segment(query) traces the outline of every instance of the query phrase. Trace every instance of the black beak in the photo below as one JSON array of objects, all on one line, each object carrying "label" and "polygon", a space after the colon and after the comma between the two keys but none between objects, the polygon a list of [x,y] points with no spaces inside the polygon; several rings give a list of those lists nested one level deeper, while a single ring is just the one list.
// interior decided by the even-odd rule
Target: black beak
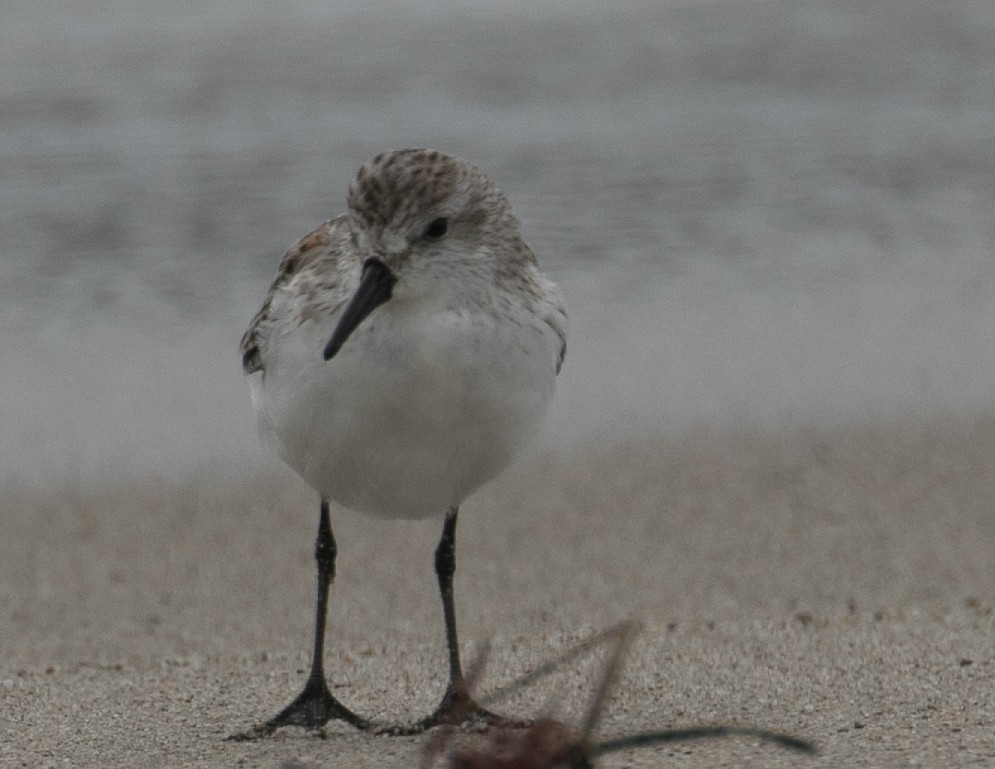
[{"label": "black beak", "polygon": [[373,310],[390,299],[392,294],[392,289],[397,279],[385,263],[376,258],[369,258],[364,262],[359,286],[343,312],[333,333],[324,350],[323,357],[327,361],[335,356],[350,335]]}]

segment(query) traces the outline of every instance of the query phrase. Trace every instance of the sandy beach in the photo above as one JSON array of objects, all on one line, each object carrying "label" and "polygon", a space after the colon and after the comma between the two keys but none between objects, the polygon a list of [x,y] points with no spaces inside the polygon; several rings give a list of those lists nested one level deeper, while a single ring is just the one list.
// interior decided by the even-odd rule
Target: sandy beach
[{"label": "sandy beach", "polygon": [[[418,767],[430,737],[378,738],[333,724],[321,735],[290,730],[251,744],[224,740],[273,715],[299,691],[311,660],[317,496],[261,447],[237,348],[287,246],[346,208],[347,185],[363,162],[387,148],[432,146],[479,164],[508,196],[543,269],[562,289],[570,313],[569,348],[540,446],[465,503],[460,515],[455,593],[464,661],[490,643],[489,664],[476,689],[482,697],[591,634],[627,618],[644,625],[598,728],[601,737],[706,724],[769,728],[814,741],[820,754],[806,757],[746,738],[668,744],[601,757],[602,767],[995,767],[995,120],[995,3],[972,0],[657,0],[427,3],[105,0],[48,5],[6,0],[0,10],[0,614],[0,768],[314,769]],[[448,672],[433,561],[443,519],[391,524],[332,509],[339,563],[330,603],[326,666],[335,695],[360,714],[387,723],[417,720],[437,704]],[[591,697],[603,658],[583,659],[492,707],[515,716],[547,715],[577,725]]]},{"label": "sandy beach", "polygon": [[[818,757],[801,756],[745,738],[670,744],[603,757],[599,766],[766,767],[988,766],[995,762],[995,556],[995,416],[957,414],[857,425],[729,430],[697,428],[680,435],[587,439],[559,452],[537,452],[466,503],[458,536],[457,607],[465,657],[489,639],[492,648],[480,692],[507,682],[575,642],[625,617],[644,624],[599,729],[603,736],[702,724],[754,726],[788,732],[818,743]],[[275,464],[261,476],[210,469],[179,482],[146,478],[113,487],[81,481],[43,488],[7,484],[0,499],[6,531],[0,546],[0,723],[0,765],[16,767],[416,767],[428,738],[372,737],[332,724],[323,736],[290,729],[258,743],[228,743],[223,737],[268,717],[297,691],[308,665],[314,579],[311,550],[318,505],[309,490]],[[413,720],[435,705],[445,679],[441,621],[431,562],[440,522],[387,523],[336,510],[333,521],[340,552],[330,614],[328,669],[337,696],[366,716],[389,722]],[[597,657],[575,663],[500,705],[510,715],[548,714],[575,724],[586,708],[600,663]]]}]

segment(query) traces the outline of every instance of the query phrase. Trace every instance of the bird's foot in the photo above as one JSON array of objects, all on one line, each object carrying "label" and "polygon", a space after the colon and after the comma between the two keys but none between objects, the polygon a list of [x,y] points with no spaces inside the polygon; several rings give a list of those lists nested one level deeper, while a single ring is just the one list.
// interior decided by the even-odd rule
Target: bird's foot
[{"label": "bird's foot", "polygon": [[437,726],[498,727],[510,729],[527,728],[533,723],[529,720],[512,719],[493,712],[479,705],[470,695],[464,686],[456,686],[450,685],[438,707],[428,716],[411,724],[405,724],[376,727],[373,731],[377,734],[397,736],[415,735]]},{"label": "bird's foot", "polygon": [[313,730],[319,729],[331,720],[342,720],[360,730],[366,731],[371,728],[370,722],[353,712],[337,700],[331,693],[322,675],[311,675],[307,681],[302,691],[292,702],[275,716],[264,723],[256,725],[245,731],[231,735],[228,739],[235,741],[250,741],[270,736],[278,729],[285,726],[295,726]]}]

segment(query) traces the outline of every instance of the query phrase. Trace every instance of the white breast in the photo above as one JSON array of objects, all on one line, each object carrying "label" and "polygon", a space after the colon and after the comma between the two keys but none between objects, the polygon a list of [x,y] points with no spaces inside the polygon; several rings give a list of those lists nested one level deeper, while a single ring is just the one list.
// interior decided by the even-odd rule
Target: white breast
[{"label": "white breast", "polygon": [[416,518],[444,513],[502,470],[535,433],[552,397],[560,340],[549,325],[530,315],[511,319],[490,315],[416,311],[402,303],[390,302],[377,310],[351,335],[337,356],[326,363],[321,354],[333,326],[312,319],[300,326],[272,329],[264,374],[253,376],[253,396],[262,432],[289,465],[324,496],[354,510],[383,517]]}]

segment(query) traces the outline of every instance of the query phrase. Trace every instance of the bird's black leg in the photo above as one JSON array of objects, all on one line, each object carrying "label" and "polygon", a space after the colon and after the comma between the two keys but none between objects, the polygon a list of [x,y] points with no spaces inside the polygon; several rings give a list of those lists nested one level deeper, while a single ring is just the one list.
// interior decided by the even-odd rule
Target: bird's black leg
[{"label": "bird's black leg", "polygon": [[453,577],[455,570],[455,532],[459,508],[454,507],[447,512],[442,535],[435,553],[435,565],[443,607],[449,663],[449,682],[440,704],[429,716],[407,727],[397,727],[386,730],[396,734],[417,733],[438,725],[456,725],[468,722],[478,722],[489,725],[522,726],[528,723],[506,719],[483,708],[471,697],[463,676],[458,644],[453,596]]},{"label": "bird's black leg", "polygon": [[369,722],[344,706],[331,694],[326,681],[323,668],[323,655],[328,595],[335,571],[336,544],[331,530],[328,501],[322,500],[319,526],[315,550],[318,580],[313,656],[311,669],[302,691],[291,703],[270,720],[241,735],[233,735],[234,739],[250,739],[271,734],[277,729],[284,726],[297,726],[316,730],[332,719],[342,720],[359,729],[365,730],[369,728]]}]

